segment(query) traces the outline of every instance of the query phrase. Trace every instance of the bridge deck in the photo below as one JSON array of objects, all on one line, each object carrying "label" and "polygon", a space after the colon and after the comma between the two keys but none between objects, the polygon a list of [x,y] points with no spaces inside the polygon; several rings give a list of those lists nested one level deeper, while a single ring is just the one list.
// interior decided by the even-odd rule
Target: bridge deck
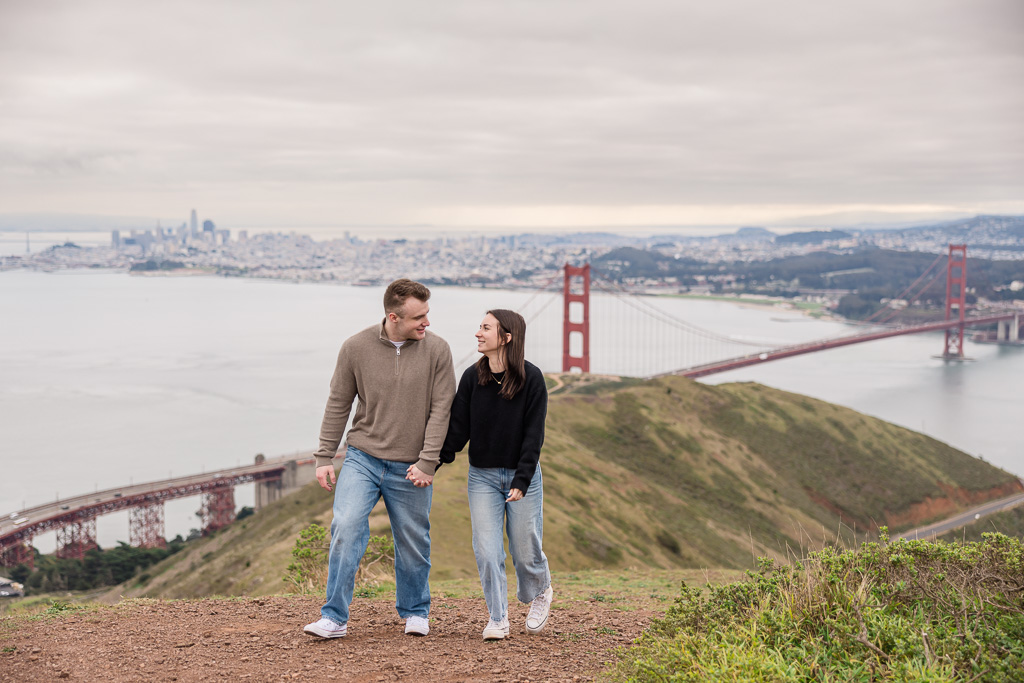
[{"label": "bridge deck", "polygon": [[658,374],[652,377],[676,375],[692,378],[697,378],[717,373],[804,354],[860,343],[898,336],[951,329],[958,327],[985,324],[1011,319],[1020,315],[1019,311],[966,319],[964,321],[954,320],[929,323],[806,343],[772,350],[697,366]]},{"label": "bridge deck", "polygon": [[18,512],[4,514],[0,521],[0,551],[41,533],[98,516],[133,507],[152,504],[172,499],[193,496],[221,487],[279,478],[290,463],[303,464],[311,462],[313,458],[298,458],[286,456],[256,464],[222,469],[205,473],[142,483],[85,494],[37,506]]}]

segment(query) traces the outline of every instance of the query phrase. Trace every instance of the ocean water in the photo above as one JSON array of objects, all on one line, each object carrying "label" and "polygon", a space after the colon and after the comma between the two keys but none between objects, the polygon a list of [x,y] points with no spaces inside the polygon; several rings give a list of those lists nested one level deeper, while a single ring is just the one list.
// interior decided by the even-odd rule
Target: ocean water
[{"label": "ocean water", "polygon": [[[273,456],[314,450],[336,352],[344,338],[380,320],[382,289],[211,277],[143,277],[118,272],[77,270],[53,272],[11,271],[0,274],[0,509],[3,514],[93,490],[250,463],[257,452]],[[949,364],[933,357],[942,347],[942,334],[924,334],[862,344],[711,376],[705,382],[753,381],[837,403],[925,433],[1023,476],[1024,454],[1017,426],[1024,404],[1018,385],[1024,374],[1024,349],[966,344],[970,362]],[[611,295],[595,294],[591,305],[592,371],[645,376],[716,354],[716,342],[683,333]],[[431,298],[431,329],[450,342],[459,372],[476,358],[474,332],[487,308],[522,308],[529,321],[528,357],[546,370],[561,369],[561,299],[553,293],[438,287]],[[811,320],[792,310],[743,306],[731,302],[644,298],[641,309],[651,306],[717,333],[775,346],[850,333],[841,322]],[[172,536],[198,526],[196,498],[167,503],[166,530]],[[98,519],[101,546],[127,539],[127,513]],[[250,485],[236,489],[237,505],[252,504]],[[41,550],[52,549],[51,533],[36,539]],[[718,344],[718,353],[740,350]]]}]

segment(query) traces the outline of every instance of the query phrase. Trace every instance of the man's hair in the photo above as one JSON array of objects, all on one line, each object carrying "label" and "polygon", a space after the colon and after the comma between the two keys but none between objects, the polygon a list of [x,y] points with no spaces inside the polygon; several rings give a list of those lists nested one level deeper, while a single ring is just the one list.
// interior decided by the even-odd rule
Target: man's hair
[{"label": "man's hair", "polygon": [[428,301],[430,297],[430,291],[424,284],[403,278],[394,281],[386,289],[383,300],[385,313],[393,312],[400,316],[404,314],[402,310],[407,298],[412,297],[424,302]]}]

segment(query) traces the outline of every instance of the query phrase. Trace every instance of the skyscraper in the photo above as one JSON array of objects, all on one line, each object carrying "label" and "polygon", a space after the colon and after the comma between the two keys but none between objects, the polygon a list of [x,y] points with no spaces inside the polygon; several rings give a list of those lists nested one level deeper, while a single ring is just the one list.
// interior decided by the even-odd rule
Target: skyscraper
[{"label": "skyscraper", "polygon": [[195,209],[192,209],[191,213],[190,222],[190,235],[194,237],[198,234],[198,224],[197,215]]}]

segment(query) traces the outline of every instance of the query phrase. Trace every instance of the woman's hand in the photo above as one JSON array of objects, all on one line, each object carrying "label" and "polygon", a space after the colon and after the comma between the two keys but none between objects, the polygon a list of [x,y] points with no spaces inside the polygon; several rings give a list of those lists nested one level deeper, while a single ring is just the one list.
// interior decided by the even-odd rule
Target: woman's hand
[{"label": "woman's hand", "polygon": [[414,463],[407,468],[407,473],[405,478],[413,483],[413,485],[419,488],[424,488],[430,486],[433,480],[433,476],[425,474],[415,466]]},{"label": "woman's hand", "polygon": [[522,499],[524,494],[521,490],[513,488],[515,489],[510,489],[509,495],[505,502],[513,502]]}]

